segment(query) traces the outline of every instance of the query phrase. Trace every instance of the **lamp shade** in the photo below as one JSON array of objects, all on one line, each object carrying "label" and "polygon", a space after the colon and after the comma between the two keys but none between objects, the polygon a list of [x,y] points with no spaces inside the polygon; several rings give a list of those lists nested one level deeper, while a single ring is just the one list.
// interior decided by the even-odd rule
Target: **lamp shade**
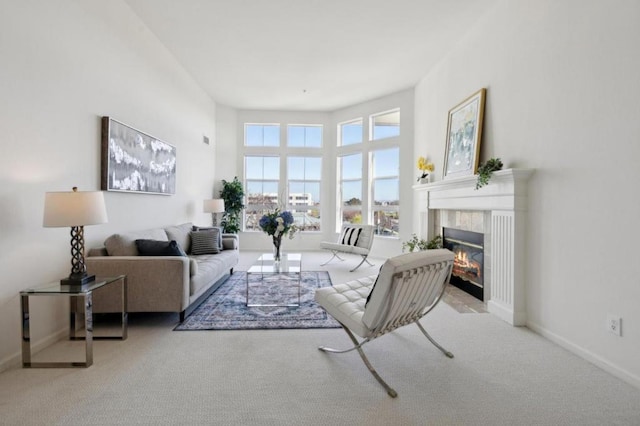
[{"label": "lamp shade", "polygon": [[203,212],[208,213],[221,213],[225,211],[224,199],[211,199],[209,200],[204,200],[203,203]]},{"label": "lamp shade", "polygon": [[99,224],[107,222],[107,215],[103,192],[99,191],[93,191],[79,192],[75,187],[73,192],[46,192],[45,197],[43,227],[70,227]]}]

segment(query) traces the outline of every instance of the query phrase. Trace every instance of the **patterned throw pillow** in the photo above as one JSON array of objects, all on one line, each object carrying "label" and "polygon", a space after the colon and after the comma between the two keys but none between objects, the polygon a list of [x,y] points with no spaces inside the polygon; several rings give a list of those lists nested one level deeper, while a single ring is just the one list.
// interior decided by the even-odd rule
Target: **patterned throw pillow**
[{"label": "patterned throw pillow", "polygon": [[218,245],[219,231],[216,227],[208,230],[194,231],[191,232],[191,254],[195,255],[210,254],[215,254],[219,253],[219,247]]},{"label": "patterned throw pillow", "polygon": [[222,235],[223,231],[222,227],[201,227],[194,225],[192,228],[193,231],[202,231],[216,229],[218,230],[218,239],[217,237],[218,243],[218,247],[221,252],[224,249],[222,241]]},{"label": "patterned throw pillow", "polygon": [[345,227],[339,241],[340,241],[340,244],[353,246],[357,245],[359,237],[363,228]]}]

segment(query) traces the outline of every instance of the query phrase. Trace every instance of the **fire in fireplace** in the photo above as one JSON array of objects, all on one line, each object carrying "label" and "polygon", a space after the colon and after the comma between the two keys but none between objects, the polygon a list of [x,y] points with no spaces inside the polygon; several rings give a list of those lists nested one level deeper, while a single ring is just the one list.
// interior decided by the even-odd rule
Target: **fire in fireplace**
[{"label": "fire in fireplace", "polygon": [[451,284],[459,288],[472,295],[480,300],[484,300],[484,234],[445,227],[443,229],[443,247],[448,249],[454,253],[455,257],[451,280]]}]

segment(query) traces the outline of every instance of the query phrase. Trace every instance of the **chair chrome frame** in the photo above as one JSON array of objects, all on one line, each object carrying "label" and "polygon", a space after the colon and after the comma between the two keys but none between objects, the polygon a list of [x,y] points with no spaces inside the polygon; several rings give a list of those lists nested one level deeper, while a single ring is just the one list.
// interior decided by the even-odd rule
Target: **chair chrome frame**
[{"label": "chair chrome frame", "polygon": [[[360,341],[355,336],[353,332],[346,326],[342,322],[338,321],[353,343],[353,347],[346,349],[336,349],[324,346],[318,347],[321,351],[329,353],[345,353],[357,350],[364,363],[372,375],[384,388],[389,396],[393,398],[397,397],[397,393],[378,373],[369,361],[362,348],[367,343],[402,326],[415,323],[425,337],[445,355],[449,358],[454,358],[453,354],[442,346],[430,336],[419,321],[423,317],[433,310],[445,294],[446,286],[450,278],[453,262],[441,262],[440,267],[447,268],[445,281],[438,284],[443,287],[430,306],[423,306],[416,311],[415,302],[403,300],[412,298],[401,291],[404,282],[419,273],[424,273],[428,267],[422,267],[401,272],[395,273],[390,288],[384,307],[384,312],[378,324],[372,328],[367,337]],[[417,298],[426,300],[426,296],[421,296]],[[398,304],[393,303],[398,299]]]},{"label": "chair chrome frame", "polygon": [[[368,254],[366,255],[361,255],[362,259],[360,263],[355,267],[348,272],[353,272],[356,270],[365,262],[371,266],[376,266],[370,262],[367,258]],[[339,250],[331,250],[333,255],[327,262],[321,264],[320,266],[324,266],[331,262],[335,257],[341,261],[346,260],[342,258],[338,255]]]}]

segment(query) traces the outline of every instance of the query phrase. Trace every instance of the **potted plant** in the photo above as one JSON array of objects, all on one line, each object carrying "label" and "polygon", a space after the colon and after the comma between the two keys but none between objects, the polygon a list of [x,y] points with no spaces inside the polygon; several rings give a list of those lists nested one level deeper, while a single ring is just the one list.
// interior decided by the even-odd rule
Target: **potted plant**
[{"label": "potted plant", "polygon": [[430,173],[434,171],[435,168],[433,163],[431,162],[425,157],[420,156],[417,162],[417,166],[421,173],[418,177],[417,181],[421,183],[430,183]]},{"label": "potted plant", "polygon": [[403,242],[402,247],[403,253],[407,248],[410,253],[416,250],[414,249],[418,249],[419,251],[442,248],[442,239],[440,235],[435,236],[435,237],[428,241],[424,239],[419,239],[415,233],[414,233],[409,241]]},{"label": "potted plant", "polygon": [[220,192],[220,197],[224,200],[225,206],[225,210],[221,224],[225,233],[238,233],[241,228],[241,214],[244,207],[243,201],[244,197],[244,191],[243,186],[236,176],[233,181],[222,180],[223,188]]},{"label": "potted plant", "polygon": [[491,158],[484,163],[479,166],[478,171],[478,176],[476,185],[475,189],[477,190],[482,187],[488,184],[492,174],[495,171],[502,170],[503,164],[500,158]]}]

